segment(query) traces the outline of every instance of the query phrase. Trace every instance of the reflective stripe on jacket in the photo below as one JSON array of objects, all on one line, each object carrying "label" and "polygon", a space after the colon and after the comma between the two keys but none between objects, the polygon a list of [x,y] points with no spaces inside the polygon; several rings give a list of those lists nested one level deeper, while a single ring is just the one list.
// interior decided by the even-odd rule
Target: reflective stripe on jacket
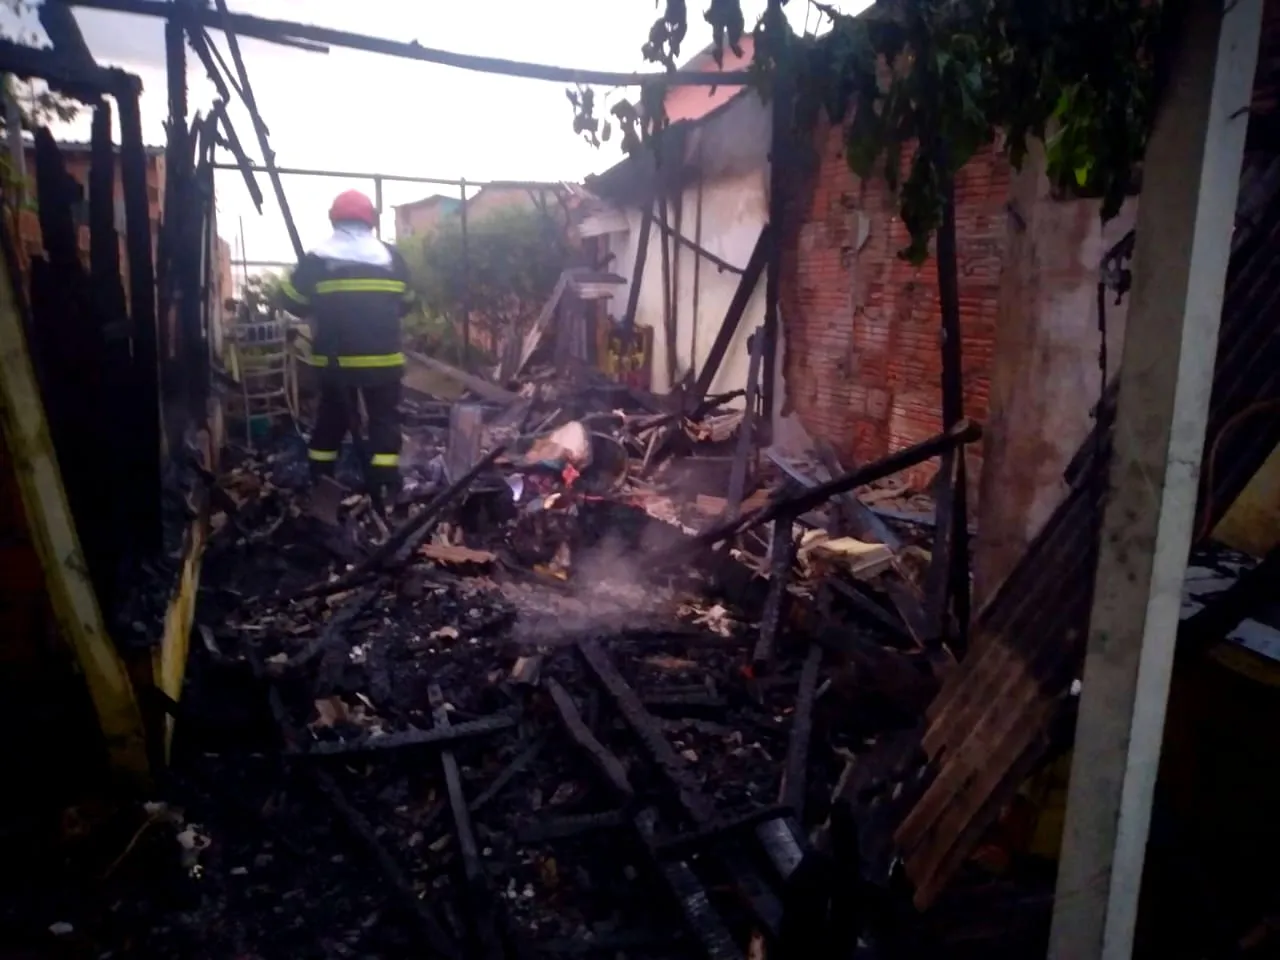
[{"label": "reflective stripe on jacket", "polygon": [[365,370],[403,366],[401,321],[413,301],[406,266],[398,251],[369,235],[339,227],[332,238],[305,255],[281,285],[282,306],[293,314],[310,319],[313,333],[312,365]]}]

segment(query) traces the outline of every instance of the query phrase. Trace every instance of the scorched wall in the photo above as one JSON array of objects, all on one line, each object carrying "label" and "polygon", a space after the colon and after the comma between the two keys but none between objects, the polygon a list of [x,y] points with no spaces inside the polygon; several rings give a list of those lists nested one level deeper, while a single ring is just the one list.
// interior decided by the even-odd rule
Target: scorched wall
[{"label": "scorched wall", "polygon": [[[917,269],[896,256],[907,243],[907,232],[897,214],[897,204],[883,180],[858,181],[844,159],[839,126],[826,125],[815,134],[816,164],[807,196],[794,200],[795,219],[783,255],[781,301],[788,348],[786,364],[786,404],[813,437],[828,440],[847,462],[867,462],[941,431],[940,311],[934,262]],[[976,156],[958,175],[956,186],[961,319],[966,414],[982,420],[987,416],[1002,255],[1004,251],[1010,174],[1007,162],[990,149]],[[928,463],[909,474],[913,483],[924,483],[937,467]]]}]

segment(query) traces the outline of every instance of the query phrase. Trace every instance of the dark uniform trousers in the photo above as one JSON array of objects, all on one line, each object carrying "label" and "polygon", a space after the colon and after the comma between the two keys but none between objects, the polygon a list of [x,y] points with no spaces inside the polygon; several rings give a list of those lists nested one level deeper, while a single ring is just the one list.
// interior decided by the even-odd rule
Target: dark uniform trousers
[{"label": "dark uniform trousers", "polygon": [[293,314],[311,319],[314,335],[311,361],[319,376],[320,399],[315,426],[309,442],[309,455],[313,476],[333,475],[343,440],[349,432],[359,430],[359,399],[363,398],[368,427],[364,447],[366,477],[371,488],[387,490],[398,487],[401,436],[398,410],[405,357],[402,351],[400,322],[412,302],[404,261],[393,248],[385,247],[385,262],[374,264],[315,253],[305,254],[289,278],[282,283],[283,306]]},{"label": "dark uniform trousers", "polygon": [[398,486],[401,434],[398,409],[401,395],[400,368],[392,368],[375,377],[367,374],[357,378],[347,375],[346,371],[326,369],[320,371],[320,399],[308,451],[313,476],[332,476],[343,440],[350,431],[354,437],[359,421],[359,399],[363,399],[368,422],[365,441],[368,460],[366,467],[367,482],[373,487],[392,489]]}]

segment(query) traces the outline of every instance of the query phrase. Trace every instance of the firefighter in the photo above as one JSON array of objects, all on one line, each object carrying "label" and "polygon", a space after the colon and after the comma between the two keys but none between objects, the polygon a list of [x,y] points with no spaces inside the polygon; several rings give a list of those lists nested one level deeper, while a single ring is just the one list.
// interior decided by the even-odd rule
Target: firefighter
[{"label": "firefighter", "polygon": [[313,480],[333,474],[342,442],[349,430],[358,427],[358,398],[363,397],[368,420],[366,476],[370,493],[377,498],[398,492],[401,439],[399,408],[403,367],[401,321],[412,303],[406,266],[399,252],[376,237],[377,212],[369,197],[352,189],[337,196],[328,212],[334,233],[303,256],[281,287],[282,306],[291,313],[310,320],[313,337],[312,364],[319,369],[320,401],[308,451]]}]

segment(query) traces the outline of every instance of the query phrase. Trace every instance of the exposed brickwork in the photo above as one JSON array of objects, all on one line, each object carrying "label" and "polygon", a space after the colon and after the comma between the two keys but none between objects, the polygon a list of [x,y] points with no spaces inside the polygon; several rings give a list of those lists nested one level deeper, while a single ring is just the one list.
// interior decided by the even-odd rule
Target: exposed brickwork
[{"label": "exposed brickwork", "polygon": [[[907,232],[897,215],[897,203],[883,180],[859,181],[849,170],[843,156],[840,128],[825,124],[816,131],[814,145],[819,154],[806,199],[797,199],[783,255],[781,298],[787,345],[787,402],[812,436],[830,441],[844,458],[862,463],[931,436],[941,429],[940,313],[934,262],[916,268],[895,256],[907,243]],[[990,150],[974,158],[957,176],[957,227],[966,414],[982,420],[987,413],[1001,263],[1005,243],[1010,172],[1006,161]],[[912,472],[911,482],[924,483],[936,468],[928,464]]]}]

